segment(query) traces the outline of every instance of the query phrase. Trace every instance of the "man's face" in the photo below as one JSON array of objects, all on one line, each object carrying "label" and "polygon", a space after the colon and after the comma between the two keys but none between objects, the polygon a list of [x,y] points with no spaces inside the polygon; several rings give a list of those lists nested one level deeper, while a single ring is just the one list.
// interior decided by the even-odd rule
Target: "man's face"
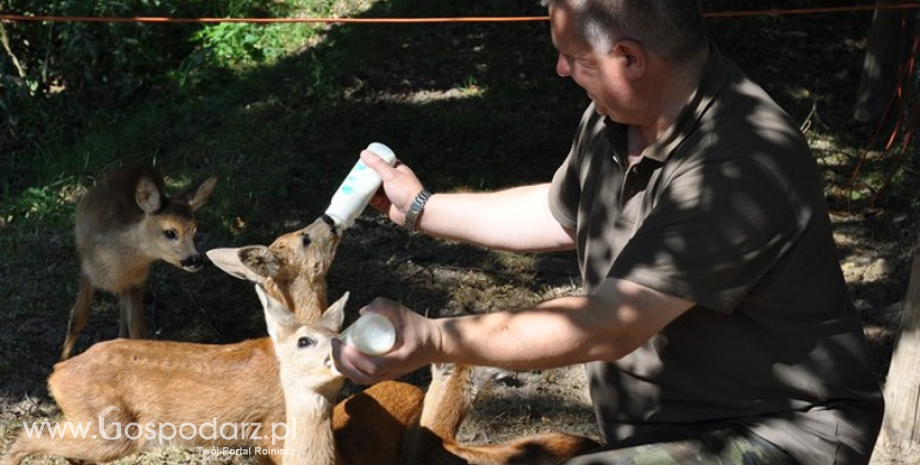
[{"label": "man's face", "polygon": [[597,55],[590,45],[577,31],[576,14],[568,4],[552,5],[549,10],[553,43],[559,54],[556,66],[556,73],[563,77],[570,77],[585,90],[590,99],[594,102],[598,113],[616,119],[617,109],[625,97],[623,91],[627,89],[618,83],[625,82],[617,57],[612,53]]}]

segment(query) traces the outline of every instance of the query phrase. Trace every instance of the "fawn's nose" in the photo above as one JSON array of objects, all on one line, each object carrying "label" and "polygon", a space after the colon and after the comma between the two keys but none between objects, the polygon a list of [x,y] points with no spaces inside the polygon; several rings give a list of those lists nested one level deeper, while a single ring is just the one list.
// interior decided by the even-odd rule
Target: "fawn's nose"
[{"label": "fawn's nose", "polygon": [[323,214],[321,218],[323,222],[329,226],[332,234],[336,236],[341,235],[342,229],[338,227],[333,219],[329,215]]},{"label": "fawn's nose", "polygon": [[180,264],[183,270],[190,272],[196,272],[200,270],[204,264],[204,260],[200,254],[195,254],[180,261]]}]

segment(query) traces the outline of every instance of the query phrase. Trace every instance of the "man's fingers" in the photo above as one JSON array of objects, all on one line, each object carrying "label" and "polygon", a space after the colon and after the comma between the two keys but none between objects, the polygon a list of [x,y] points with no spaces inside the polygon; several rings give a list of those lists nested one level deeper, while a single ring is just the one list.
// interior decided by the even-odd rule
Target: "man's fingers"
[{"label": "man's fingers", "polygon": [[337,339],[332,340],[334,364],[335,362],[336,368],[348,378],[357,383],[367,385],[372,384],[383,379],[378,372],[379,370],[373,358],[363,355],[354,347],[343,343]]},{"label": "man's fingers", "polygon": [[373,152],[368,150],[364,150],[359,154],[362,161],[384,179],[388,179],[391,175],[393,168]]}]

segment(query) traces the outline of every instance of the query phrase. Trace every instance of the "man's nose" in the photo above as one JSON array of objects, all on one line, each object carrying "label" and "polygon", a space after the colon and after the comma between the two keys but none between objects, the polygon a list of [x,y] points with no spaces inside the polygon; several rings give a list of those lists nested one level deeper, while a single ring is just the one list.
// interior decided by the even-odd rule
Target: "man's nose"
[{"label": "man's nose", "polygon": [[571,75],[571,72],[569,64],[564,55],[560,53],[557,58],[556,69],[557,74],[561,77],[567,77]]}]

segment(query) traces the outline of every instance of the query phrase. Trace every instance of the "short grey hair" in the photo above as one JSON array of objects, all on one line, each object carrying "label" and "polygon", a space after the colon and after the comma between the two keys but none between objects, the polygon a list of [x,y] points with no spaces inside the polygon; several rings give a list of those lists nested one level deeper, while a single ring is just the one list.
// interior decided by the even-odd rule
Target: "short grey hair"
[{"label": "short grey hair", "polygon": [[577,27],[579,32],[596,53],[606,53],[617,40],[626,39],[636,40],[652,53],[666,60],[676,62],[685,62],[690,60],[707,47],[708,41],[698,0],[542,0],[542,6],[569,5],[577,14]]}]

